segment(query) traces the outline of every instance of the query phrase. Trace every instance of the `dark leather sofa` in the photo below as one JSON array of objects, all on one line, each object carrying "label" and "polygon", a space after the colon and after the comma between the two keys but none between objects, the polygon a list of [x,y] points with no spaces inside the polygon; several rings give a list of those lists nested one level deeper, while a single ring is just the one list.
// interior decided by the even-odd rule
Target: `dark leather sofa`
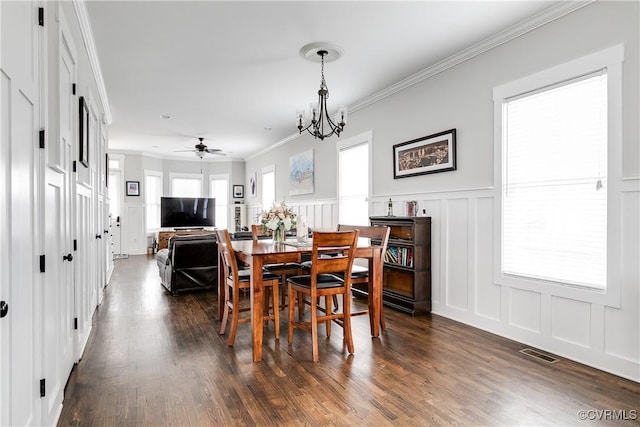
[{"label": "dark leather sofa", "polygon": [[157,254],[156,258],[162,285],[175,296],[180,292],[207,289],[213,289],[217,287],[218,271],[218,252],[215,234],[207,234],[203,235],[175,236],[169,240],[168,248],[160,250]]}]

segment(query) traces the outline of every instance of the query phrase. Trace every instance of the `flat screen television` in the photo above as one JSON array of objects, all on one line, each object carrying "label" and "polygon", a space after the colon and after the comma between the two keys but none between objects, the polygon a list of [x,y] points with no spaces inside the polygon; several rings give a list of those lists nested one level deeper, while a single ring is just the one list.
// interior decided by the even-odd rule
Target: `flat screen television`
[{"label": "flat screen television", "polygon": [[167,197],[161,197],[161,227],[174,228],[190,228],[215,227],[215,198]]}]

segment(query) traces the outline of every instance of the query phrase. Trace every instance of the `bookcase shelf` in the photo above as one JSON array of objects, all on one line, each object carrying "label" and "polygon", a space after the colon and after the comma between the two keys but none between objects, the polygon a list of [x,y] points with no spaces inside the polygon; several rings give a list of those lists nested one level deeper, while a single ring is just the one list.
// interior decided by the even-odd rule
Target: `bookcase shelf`
[{"label": "bookcase shelf", "polygon": [[[383,304],[412,314],[426,313],[431,311],[431,217],[390,217],[384,216],[382,217],[370,217],[371,225],[389,226],[391,230],[383,270]],[[357,289],[358,292],[366,293],[366,289]]]}]

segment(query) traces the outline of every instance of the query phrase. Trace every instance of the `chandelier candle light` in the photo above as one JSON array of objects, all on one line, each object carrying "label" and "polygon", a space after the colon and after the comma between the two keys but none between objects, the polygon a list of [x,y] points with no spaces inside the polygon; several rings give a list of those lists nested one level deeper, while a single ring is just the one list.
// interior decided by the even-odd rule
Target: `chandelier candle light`
[{"label": "chandelier candle light", "polygon": [[342,54],[342,50],[336,46],[326,45],[323,43],[312,43],[301,47],[300,54],[305,58],[315,62],[319,56],[321,64],[321,75],[320,88],[318,92],[318,103],[312,103],[310,109],[311,123],[305,127],[305,110],[297,110],[297,126],[301,135],[305,130],[318,139],[323,140],[335,134],[339,137],[345,126],[347,121],[347,108],[344,106],[340,106],[333,121],[329,116],[327,108],[327,100],[329,96],[329,92],[324,75],[324,70],[325,56],[327,62],[338,59]]},{"label": "chandelier candle light", "polygon": [[274,242],[284,242],[286,238],[286,232],[292,229],[296,224],[296,214],[291,211],[286,205],[284,201],[279,204],[274,204],[270,210],[262,212],[259,217],[264,232],[272,231]]}]

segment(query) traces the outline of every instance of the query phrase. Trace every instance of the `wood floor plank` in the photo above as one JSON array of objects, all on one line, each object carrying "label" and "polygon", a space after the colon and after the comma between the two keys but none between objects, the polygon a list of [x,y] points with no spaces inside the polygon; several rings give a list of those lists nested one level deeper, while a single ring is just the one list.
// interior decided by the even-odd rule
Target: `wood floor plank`
[{"label": "wood floor plank", "polygon": [[[132,256],[118,261],[103,302],[95,314],[92,333],[81,361],[74,368],[66,388],[59,426],[287,426],[364,425],[375,426],[470,425],[571,425],[640,426],[640,384],[567,360],[549,364],[518,352],[527,346],[435,315],[412,317],[386,308],[387,330],[377,339],[370,338],[368,317],[360,316],[353,318],[355,355],[349,355],[343,342],[341,328],[334,326],[331,338],[320,338],[320,363],[311,362],[311,336],[296,331],[291,347],[287,343],[286,335],[275,341],[271,322],[265,329],[262,363],[252,363],[250,325],[240,325],[234,347],[227,347],[225,336],[218,335],[219,322],[215,316],[217,304],[215,293],[189,293],[173,297],[161,287],[154,258],[146,256]],[[629,420],[581,420],[577,414],[582,410],[624,411]],[[281,330],[286,330],[286,314],[281,319]],[[353,303],[363,309],[361,300]]]}]

